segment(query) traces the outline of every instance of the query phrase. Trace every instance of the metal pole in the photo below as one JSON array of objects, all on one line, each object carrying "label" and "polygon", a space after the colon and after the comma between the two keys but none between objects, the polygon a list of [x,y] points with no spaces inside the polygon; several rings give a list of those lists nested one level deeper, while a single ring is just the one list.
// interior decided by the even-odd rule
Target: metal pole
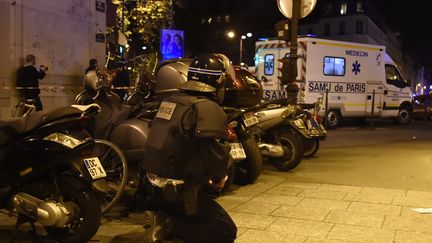
[{"label": "metal pole", "polygon": [[243,39],[241,35],[240,38],[240,46],[239,57],[240,55],[239,60],[239,64],[243,63],[242,62],[243,48]]},{"label": "metal pole", "polygon": [[327,117],[328,113],[327,115],[328,111],[328,97],[329,89],[326,89],[325,98],[325,111],[324,115],[325,113],[324,124],[325,128],[329,127],[328,126],[328,121]]},{"label": "metal pole", "polygon": [[374,125],[374,114],[375,98],[375,90],[374,88],[372,95],[372,101],[371,116],[371,126],[373,129]]},{"label": "metal pole", "polygon": [[296,83],[297,71],[297,58],[298,44],[297,40],[298,28],[298,21],[300,17],[300,12],[301,0],[293,0],[293,10],[292,17],[290,21],[290,53],[289,60],[291,68],[292,76],[291,74],[291,79],[286,88],[288,104],[293,105],[297,104],[298,97],[298,93],[299,89]]}]

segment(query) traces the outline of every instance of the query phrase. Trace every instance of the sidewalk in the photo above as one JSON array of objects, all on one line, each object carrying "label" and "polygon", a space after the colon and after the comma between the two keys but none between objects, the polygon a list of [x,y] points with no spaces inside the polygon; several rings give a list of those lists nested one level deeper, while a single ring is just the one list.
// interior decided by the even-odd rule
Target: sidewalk
[{"label": "sidewalk", "polygon": [[[272,172],[264,171],[255,184],[237,188],[217,200],[228,210],[238,227],[238,234],[237,243],[248,243],[305,242],[309,243],[317,242],[432,242],[432,215],[418,214],[410,209],[418,207],[432,207],[432,192],[364,187],[324,184],[292,182]],[[99,231],[92,242],[138,242],[143,232],[140,214],[132,214],[128,219],[117,220],[104,219]],[[0,215],[0,242],[7,242],[6,233],[11,233],[13,221],[5,220],[5,216]]]}]

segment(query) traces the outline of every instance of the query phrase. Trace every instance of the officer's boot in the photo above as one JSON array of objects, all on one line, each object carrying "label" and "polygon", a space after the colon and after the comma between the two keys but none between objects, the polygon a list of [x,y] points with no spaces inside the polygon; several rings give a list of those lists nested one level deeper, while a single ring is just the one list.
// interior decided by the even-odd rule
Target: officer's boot
[{"label": "officer's boot", "polygon": [[175,226],[175,218],[162,212],[158,212],[146,211],[144,214],[144,223],[143,227],[145,228],[145,240],[149,243],[177,242],[183,242],[173,239],[173,233]]}]

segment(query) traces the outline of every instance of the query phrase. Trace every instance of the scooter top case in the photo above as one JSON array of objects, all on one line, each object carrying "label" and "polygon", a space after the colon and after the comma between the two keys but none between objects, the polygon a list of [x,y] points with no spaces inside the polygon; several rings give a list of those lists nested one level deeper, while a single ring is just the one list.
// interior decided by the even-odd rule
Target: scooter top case
[{"label": "scooter top case", "polygon": [[231,76],[227,78],[225,85],[225,95],[221,106],[227,107],[242,108],[247,107],[251,107],[255,106],[259,104],[263,96],[263,90],[262,86],[256,78],[247,70],[239,66],[234,66],[235,76],[233,77]]},{"label": "scooter top case", "polygon": [[148,135],[150,131],[149,124],[151,120],[142,118],[134,118],[123,122],[114,128],[112,132],[110,137],[110,141],[114,143],[120,147],[124,153],[128,161],[140,161],[144,152],[145,143],[146,143]]}]

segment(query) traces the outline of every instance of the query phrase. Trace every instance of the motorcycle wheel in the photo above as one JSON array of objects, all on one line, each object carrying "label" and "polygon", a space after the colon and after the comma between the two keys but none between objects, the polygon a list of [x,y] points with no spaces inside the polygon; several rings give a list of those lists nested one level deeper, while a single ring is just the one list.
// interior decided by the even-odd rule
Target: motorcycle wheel
[{"label": "motorcycle wheel", "polygon": [[100,225],[101,215],[100,205],[94,191],[90,190],[79,190],[70,186],[60,185],[62,199],[63,203],[72,203],[74,208],[74,220],[65,227],[64,228],[54,227],[44,227],[50,237],[60,242],[65,243],[88,242],[96,233]]},{"label": "motorcycle wheel", "polygon": [[311,157],[315,155],[318,152],[319,148],[319,140],[317,139],[313,139],[313,138],[311,139],[303,139],[304,141],[304,152],[303,156],[306,157]]},{"label": "motorcycle wheel", "polygon": [[276,168],[282,171],[288,171],[297,167],[300,163],[303,157],[304,146],[299,137],[295,134],[289,132],[283,131],[280,135],[280,142],[283,148],[284,152],[283,157],[270,157],[269,159],[272,165]]},{"label": "motorcycle wheel", "polygon": [[256,141],[253,137],[247,137],[245,140],[241,141],[247,158],[243,160],[236,164],[235,175],[235,183],[240,185],[244,185],[254,183],[260,175],[262,168],[262,156],[260,150]]},{"label": "motorcycle wheel", "polygon": [[101,191],[102,196],[101,205],[101,210],[102,214],[106,213],[119,201],[123,194],[127,184],[128,178],[128,167],[126,158],[124,154],[118,146],[108,141],[99,139],[95,139],[95,144],[93,152],[93,157],[98,157],[107,174],[107,177],[98,179],[106,183],[101,183],[105,185],[103,185],[104,191]]}]

